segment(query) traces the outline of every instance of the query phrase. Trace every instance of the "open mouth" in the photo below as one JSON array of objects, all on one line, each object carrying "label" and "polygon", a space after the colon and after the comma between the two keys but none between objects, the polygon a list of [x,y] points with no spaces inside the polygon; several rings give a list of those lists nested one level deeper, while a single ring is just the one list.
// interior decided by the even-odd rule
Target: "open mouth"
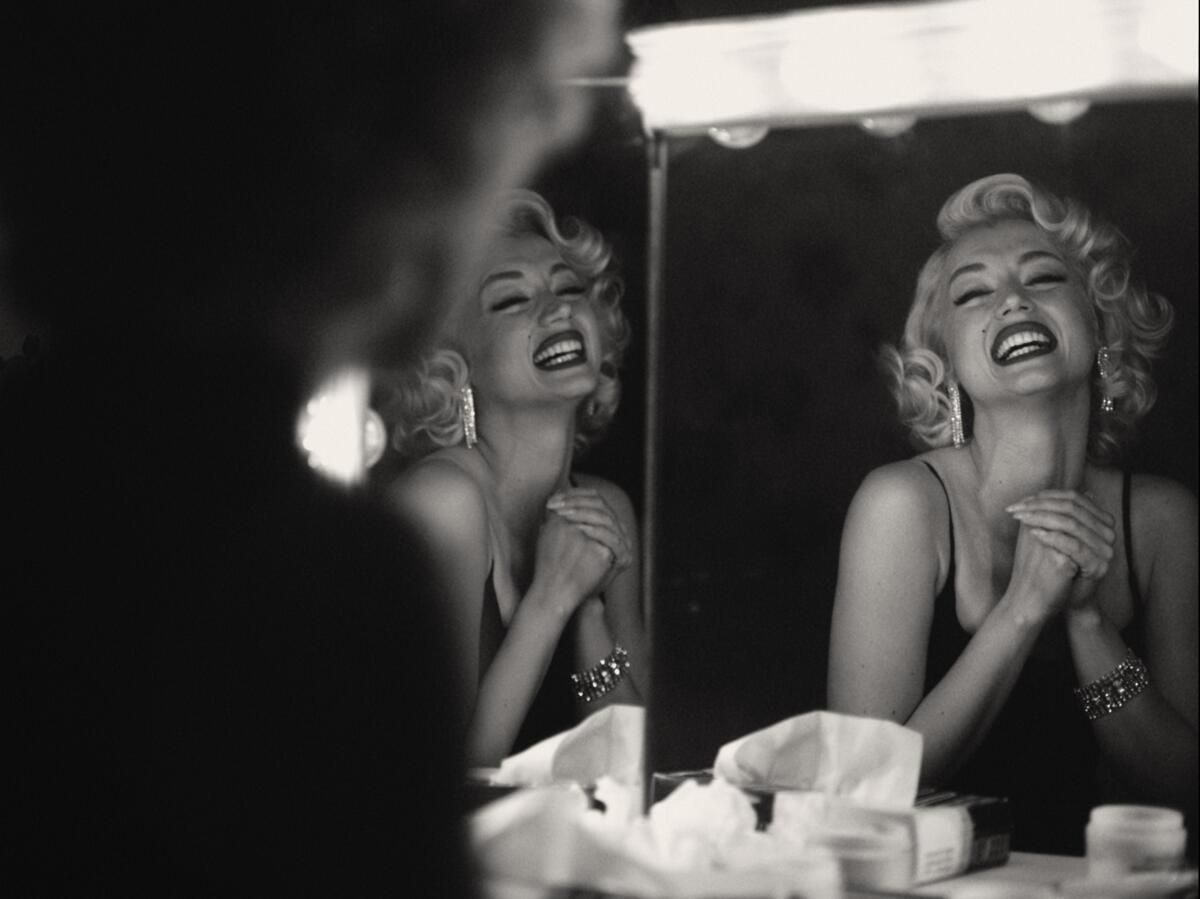
[{"label": "open mouth", "polygon": [[577,331],[571,330],[552,335],[540,344],[533,357],[533,362],[536,367],[545,371],[555,370],[583,363],[587,358],[583,336]]},{"label": "open mouth", "polygon": [[1056,339],[1045,326],[1032,322],[1024,322],[1006,326],[997,335],[993,343],[991,353],[993,360],[1000,365],[1007,365],[1052,352],[1057,346]]}]

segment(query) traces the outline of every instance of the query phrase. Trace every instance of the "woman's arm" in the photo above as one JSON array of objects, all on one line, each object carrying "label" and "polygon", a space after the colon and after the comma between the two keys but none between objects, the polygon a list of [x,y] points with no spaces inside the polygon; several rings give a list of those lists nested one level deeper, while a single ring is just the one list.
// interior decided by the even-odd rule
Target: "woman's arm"
[{"label": "woman's arm", "polygon": [[466,473],[450,462],[429,458],[417,463],[406,470],[386,488],[385,497],[421,542],[439,605],[437,612],[449,628],[453,658],[447,662],[456,669],[462,700],[458,709],[461,719],[460,733],[466,733],[479,685],[480,627],[484,586],[491,565],[489,531],[482,498],[476,485]]},{"label": "woman's arm", "polygon": [[550,515],[539,542],[537,567],[533,583],[519,603],[500,646],[487,669],[480,671],[480,628],[485,583],[491,567],[490,539],[484,502],[477,484],[467,473],[445,460],[426,460],[398,479],[389,492],[393,504],[422,534],[453,633],[458,663],[465,688],[466,760],[470,766],[495,766],[508,755],[544,676],[563,628],[588,590],[607,564],[608,556],[563,518]]},{"label": "woman's arm", "polygon": [[906,461],[879,469],[866,478],[851,504],[843,534],[830,648],[829,703],[832,710],[893,720],[918,730],[924,737],[922,781],[935,784],[948,778],[983,738],[1002,707],[1045,621],[1064,602],[1074,568],[1022,530],[1018,537],[1017,556],[1009,586],[945,676],[925,696],[924,685],[927,647],[936,594],[949,566],[947,533],[950,526],[944,494],[934,478],[917,463]]},{"label": "woman's arm", "polygon": [[618,643],[628,652],[630,664],[629,674],[618,687],[602,698],[586,704],[579,701],[580,712],[587,714],[612,703],[642,704],[648,695],[650,658],[646,635],[646,614],[641,601],[640,547],[636,514],[628,495],[617,485],[597,477],[577,474],[576,479],[580,486],[596,491],[607,505],[623,534],[629,553],[629,561],[603,589],[603,600],[587,601],[578,611],[576,621],[577,669],[589,668],[608,655]]},{"label": "woman's arm", "polygon": [[[1144,597],[1143,615],[1149,687],[1116,711],[1094,721],[1093,727],[1102,752],[1127,786],[1146,801],[1194,809],[1197,793],[1197,511],[1195,498],[1184,487],[1164,479],[1139,477],[1134,480],[1132,519],[1136,558],[1132,560]],[[1086,684],[1108,673],[1122,661],[1128,649],[1116,628],[1094,604],[1088,604],[1067,613],[1068,632],[1079,683]]]}]

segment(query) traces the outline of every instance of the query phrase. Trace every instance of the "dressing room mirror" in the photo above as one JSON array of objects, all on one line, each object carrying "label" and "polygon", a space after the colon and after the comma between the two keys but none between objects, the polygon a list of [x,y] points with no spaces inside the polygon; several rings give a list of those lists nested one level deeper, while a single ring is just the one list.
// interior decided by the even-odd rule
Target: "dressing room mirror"
[{"label": "dressing room mirror", "polygon": [[920,266],[938,242],[934,221],[941,203],[957,188],[988,173],[1017,172],[1082,200],[1121,228],[1137,250],[1136,271],[1173,303],[1177,317],[1168,352],[1155,368],[1160,394],[1129,460],[1134,469],[1170,476],[1196,490],[1197,284],[1197,107],[1192,99],[1098,105],[1067,124],[1047,124],[1024,111],[923,121],[889,138],[854,125],[773,130],[751,148],[729,149],[706,137],[668,138],[660,384],[661,446],[656,567],[654,764],[659,771],[709,766],[720,743],[824,703],[829,629],[841,527],[852,494],[870,469],[913,454],[875,361],[881,344],[899,340]]},{"label": "dressing room mirror", "polygon": [[[1177,319],[1167,351],[1155,369],[1160,396],[1126,462],[1131,468],[1174,478],[1196,491],[1196,306],[1197,136],[1194,50],[1172,56],[1171,41],[1150,45],[1171,32],[1155,17],[1134,22],[1138,5],[1096,2],[1088,15],[1022,30],[1017,44],[1000,39],[1017,24],[993,17],[980,28],[965,4],[896,4],[858,9],[853,20],[822,9],[805,21],[764,18],[702,22],[636,34],[632,91],[647,123],[649,212],[645,495],[655,660],[648,766],[655,772],[709,767],[721,743],[795,714],[824,707],[829,633],[842,525],[850,499],[870,469],[914,454],[876,364],[880,347],[900,338],[919,268],[938,243],[935,214],[952,191],[985,174],[1016,172],[1081,201],[1122,230],[1136,249],[1135,272],[1173,304]],[[988,79],[963,48],[988,56],[1002,46],[1026,46],[1035,34],[1059,49],[1022,62],[1021,76]]]},{"label": "dressing room mirror", "polygon": [[[624,363],[622,405],[605,439],[590,449],[578,466],[622,484],[641,517],[654,662],[647,769],[663,771],[708,767],[722,742],[824,704],[829,631],[842,523],[853,492],[870,469],[913,454],[875,360],[882,344],[899,339],[918,270],[937,243],[934,216],[950,192],[985,174],[1014,171],[1076,198],[1118,225],[1136,248],[1136,272],[1173,303],[1177,319],[1166,355],[1156,366],[1159,402],[1142,424],[1129,464],[1196,488],[1197,109],[1194,92],[1141,90],[1032,109],[1019,102],[881,119],[742,123],[712,135],[706,127],[650,128],[624,77],[585,86],[596,100],[591,134],[575,150],[549,164],[533,185],[562,215],[577,215],[603,231],[613,244],[627,286],[623,306],[634,333]],[[680,9],[659,16],[677,22]]]}]

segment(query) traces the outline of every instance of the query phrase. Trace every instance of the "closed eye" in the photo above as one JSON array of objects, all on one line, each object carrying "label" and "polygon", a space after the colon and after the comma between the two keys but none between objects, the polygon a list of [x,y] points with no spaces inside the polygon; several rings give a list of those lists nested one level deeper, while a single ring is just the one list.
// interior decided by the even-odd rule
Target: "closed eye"
[{"label": "closed eye", "polygon": [[957,306],[962,305],[974,299],[985,296],[991,291],[979,288],[967,291],[955,298],[953,302]]},{"label": "closed eye", "polygon": [[527,297],[516,295],[504,298],[492,305],[491,311],[496,312],[504,311],[506,309],[512,308],[528,301]]},{"label": "closed eye", "polygon": [[575,298],[584,296],[586,292],[584,286],[575,285],[571,285],[560,288],[556,292],[558,296],[563,297]]},{"label": "closed eye", "polygon": [[1031,285],[1039,285],[1063,283],[1067,280],[1065,275],[1058,273],[1043,273],[1032,277],[1028,283]]}]

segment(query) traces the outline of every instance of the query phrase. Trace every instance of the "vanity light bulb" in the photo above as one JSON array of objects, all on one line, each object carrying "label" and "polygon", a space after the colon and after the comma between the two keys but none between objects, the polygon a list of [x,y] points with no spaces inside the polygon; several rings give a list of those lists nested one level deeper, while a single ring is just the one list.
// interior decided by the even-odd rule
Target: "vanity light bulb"
[{"label": "vanity light bulb", "polygon": [[365,413],[364,426],[363,447],[364,465],[369,468],[376,464],[382,456],[387,442],[386,428],[382,419],[375,410],[368,408]]},{"label": "vanity light bulb", "polygon": [[874,135],[887,138],[899,136],[912,128],[915,124],[916,116],[896,114],[890,115],[868,116],[860,120],[859,125],[865,131]]},{"label": "vanity light bulb", "polygon": [[713,126],[708,129],[709,136],[720,145],[733,149],[743,149],[751,147],[761,142],[769,132],[769,128],[764,125],[749,125],[745,126]]},{"label": "vanity light bulb", "polygon": [[1080,117],[1090,109],[1090,102],[1078,99],[1065,99],[1061,100],[1046,101],[1030,104],[1028,110],[1035,118],[1048,124],[1060,125],[1069,123]]},{"label": "vanity light bulb", "polygon": [[351,485],[361,482],[367,468],[370,451],[367,442],[374,432],[380,456],[386,439],[381,419],[372,424],[366,403],[369,381],[367,373],[361,369],[349,368],[334,374],[319,387],[304,405],[296,421],[296,442],[311,467],[327,478],[344,485]]}]

